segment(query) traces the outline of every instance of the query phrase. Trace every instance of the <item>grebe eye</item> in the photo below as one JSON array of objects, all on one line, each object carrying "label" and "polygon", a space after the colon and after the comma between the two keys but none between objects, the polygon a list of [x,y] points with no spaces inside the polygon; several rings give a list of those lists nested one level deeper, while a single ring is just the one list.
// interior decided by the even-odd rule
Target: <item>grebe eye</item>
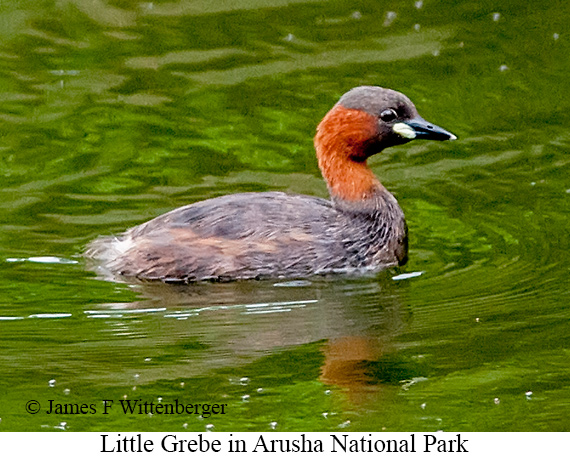
[{"label": "grebe eye", "polygon": [[397,118],[397,116],[396,112],[392,109],[386,109],[380,113],[380,117],[382,121],[387,122],[393,121],[393,120]]}]

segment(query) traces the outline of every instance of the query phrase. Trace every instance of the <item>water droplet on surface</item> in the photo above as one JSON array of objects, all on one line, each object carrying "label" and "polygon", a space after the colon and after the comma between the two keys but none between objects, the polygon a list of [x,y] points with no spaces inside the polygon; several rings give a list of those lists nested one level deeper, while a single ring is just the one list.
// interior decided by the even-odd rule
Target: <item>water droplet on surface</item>
[{"label": "water droplet on surface", "polygon": [[54,379],[52,379],[48,381],[49,388],[50,387],[54,387],[56,383],[56,380]]},{"label": "water droplet on surface", "polygon": [[207,424],[205,428],[208,431],[212,431],[214,429],[214,425],[212,424]]},{"label": "water droplet on surface", "polygon": [[244,395],[241,397],[242,401],[246,402],[249,401],[250,397],[251,396],[247,394],[245,395]]},{"label": "water droplet on surface", "polygon": [[181,426],[185,429],[187,429],[188,425],[188,423],[185,423]]},{"label": "water droplet on surface", "polygon": [[554,33],[553,36],[553,38],[555,41],[559,39],[560,35],[558,33]]},{"label": "water droplet on surface", "polygon": [[498,22],[500,20],[501,16],[501,14],[496,12],[492,14],[492,18],[494,22]]},{"label": "water droplet on surface", "polygon": [[393,23],[397,16],[397,13],[392,11],[390,11],[386,13],[385,18],[383,25],[383,26],[387,27],[391,25]]},{"label": "water droplet on surface", "polygon": [[499,71],[503,72],[508,70],[509,69],[508,66],[503,64],[503,66],[502,64],[499,68]]},{"label": "water droplet on surface", "polygon": [[276,423],[278,422],[272,422],[269,424],[271,429],[274,430],[275,430],[278,424]]},{"label": "water droplet on surface", "polygon": [[70,394],[70,390],[71,389],[68,388],[64,389],[63,393],[66,395],[69,395]]},{"label": "water droplet on surface", "polygon": [[261,387],[257,389],[257,393],[262,393],[263,391],[263,387],[262,389]]},{"label": "water droplet on surface", "polygon": [[421,24],[415,24],[414,27],[413,27],[415,31],[420,31],[421,26],[419,25]]},{"label": "water droplet on surface", "polygon": [[330,395],[331,394],[331,390],[328,389],[324,391],[325,396],[326,395]]},{"label": "water droplet on surface", "polygon": [[494,404],[498,405],[499,403],[500,405],[500,399],[498,398],[494,398]]},{"label": "water droplet on surface", "polygon": [[152,359],[149,357],[148,357],[143,360],[146,362],[150,362]]},{"label": "water droplet on surface", "polygon": [[415,2],[414,5],[417,9],[421,9],[423,6],[423,1],[421,0],[419,0]]},{"label": "water droplet on surface", "polygon": [[422,403],[420,406],[420,408],[425,410],[426,407],[426,403]]},{"label": "water droplet on surface", "polygon": [[162,397],[158,397],[157,399],[158,403],[161,403],[162,401]]},{"label": "water droplet on surface", "polygon": [[247,385],[250,381],[251,380],[247,377],[242,377],[240,380],[240,384],[243,385]]},{"label": "water droplet on surface", "polygon": [[362,18],[362,13],[358,11],[354,11],[351,15],[352,18],[358,20]]},{"label": "water droplet on surface", "polygon": [[352,421],[348,420],[344,422],[337,427],[341,428],[345,428],[347,427],[352,423],[350,422]]}]

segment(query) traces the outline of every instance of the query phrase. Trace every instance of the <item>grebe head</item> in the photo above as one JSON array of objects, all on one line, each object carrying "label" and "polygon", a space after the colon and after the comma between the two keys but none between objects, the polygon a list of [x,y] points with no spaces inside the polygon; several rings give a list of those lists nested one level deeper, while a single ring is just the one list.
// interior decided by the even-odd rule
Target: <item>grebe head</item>
[{"label": "grebe head", "polygon": [[363,86],[352,89],[343,95],[337,103],[326,115],[317,128],[315,139],[315,146],[320,168],[333,196],[349,200],[362,200],[373,194],[380,184],[366,166],[366,159],[388,147],[406,143],[415,139],[442,140],[456,140],[456,136],[442,128],[428,122],[419,115],[413,103],[404,95],[394,90],[373,86]]},{"label": "grebe head", "polygon": [[[393,90],[374,86],[361,86],[353,89],[343,95],[331,111],[343,113],[347,110],[355,110],[361,113],[356,123],[349,128],[356,129],[359,123],[369,136],[362,144],[358,155],[362,154],[368,157],[390,146],[406,143],[414,139],[442,140],[456,140],[456,136],[440,127],[425,121],[418,113],[416,108],[409,98],[403,94]],[[336,127],[344,130],[344,126],[340,125]]]}]

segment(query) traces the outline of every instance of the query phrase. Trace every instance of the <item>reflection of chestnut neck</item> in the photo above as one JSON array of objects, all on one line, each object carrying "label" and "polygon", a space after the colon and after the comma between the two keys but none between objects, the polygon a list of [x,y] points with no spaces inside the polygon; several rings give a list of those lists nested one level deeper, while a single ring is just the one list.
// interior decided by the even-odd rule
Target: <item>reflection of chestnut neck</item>
[{"label": "reflection of chestnut neck", "polygon": [[345,108],[337,104],[324,118],[318,126],[314,142],[320,169],[327,184],[332,198],[355,202],[374,198],[379,192],[385,190],[366,163],[366,147],[373,141],[377,139],[377,130],[375,118],[369,114],[362,111]]},{"label": "reflection of chestnut neck", "polygon": [[355,336],[347,336],[329,340],[323,348],[323,352],[325,359],[321,369],[320,381],[326,384],[343,388],[351,405],[364,405],[377,395],[379,389],[370,387],[375,382],[369,371],[369,363],[376,361],[382,356],[382,350],[380,342],[375,338]]}]

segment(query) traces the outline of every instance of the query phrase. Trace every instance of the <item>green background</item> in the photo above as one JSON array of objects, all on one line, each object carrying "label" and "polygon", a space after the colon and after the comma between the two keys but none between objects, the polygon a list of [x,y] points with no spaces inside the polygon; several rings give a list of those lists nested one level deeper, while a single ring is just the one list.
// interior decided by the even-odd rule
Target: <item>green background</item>
[{"label": "green background", "polygon": [[[315,1],[247,0],[240,1],[16,0],[0,4],[0,430],[141,431],[410,431],[568,431],[570,427],[569,236],[570,184],[569,165],[570,3],[557,1]],[[415,142],[387,150],[370,164],[403,207],[410,227],[410,262],[404,269],[361,278],[311,278],[298,282],[262,281],[170,287],[160,284],[119,284],[96,279],[79,254],[96,236],[114,234],[183,204],[232,192],[277,190],[327,196],[311,146],[316,124],[346,90],[365,83],[401,90],[414,101],[423,117],[459,135],[454,143]],[[114,407],[111,414],[46,415],[48,401],[93,404],[102,412],[102,399],[187,403],[227,403],[225,416],[124,415]],[[39,400],[42,410],[33,416],[25,411],[28,400]],[[399,281],[395,273],[420,273]]]}]

